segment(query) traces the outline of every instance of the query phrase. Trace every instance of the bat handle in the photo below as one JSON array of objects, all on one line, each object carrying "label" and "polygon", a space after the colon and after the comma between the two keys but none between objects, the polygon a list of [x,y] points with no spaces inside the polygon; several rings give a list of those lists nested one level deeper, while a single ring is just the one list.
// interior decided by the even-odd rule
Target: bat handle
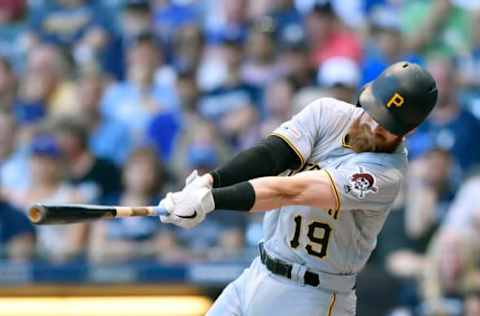
[{"label": "bat handle", "polygon": [[162,207],[156,206],[157,207],[153,207],[153,215],[156,216],[168,216],[169,214],[169,213],[166,209]]}]

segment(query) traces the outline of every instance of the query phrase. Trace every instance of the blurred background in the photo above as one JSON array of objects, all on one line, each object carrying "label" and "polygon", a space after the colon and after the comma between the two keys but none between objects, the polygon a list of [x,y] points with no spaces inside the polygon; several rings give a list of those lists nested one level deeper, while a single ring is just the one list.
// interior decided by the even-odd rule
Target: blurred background
[{"label": "blurred background", "polygon": [[155,205],[167,191],[181,188],[185,178],[194,168],[206,173],[241,150],[251,146],[314,99],[327,95],[351,102],[354,92],[392,63],[403,59],[424,65],[436,78],[440,94],[436,109],[408,140],[410,163],[407,180],[379,238],[378,246],[358,280],[358,315],[423,316],[480,315],[480,173],[476,172],[480,159],[480,9],[479,0],[122,0],[0,0],[0,315],[202,315],[226,283],[238,276],[256,254],[261,234],[261,215],[247,215],[218,210],[196,229],[184,230],[161,224],[157,218],[134,218],[65,226],[33,227],[26,218],[26,208],[33,203],[88,203],[124,205]]}]

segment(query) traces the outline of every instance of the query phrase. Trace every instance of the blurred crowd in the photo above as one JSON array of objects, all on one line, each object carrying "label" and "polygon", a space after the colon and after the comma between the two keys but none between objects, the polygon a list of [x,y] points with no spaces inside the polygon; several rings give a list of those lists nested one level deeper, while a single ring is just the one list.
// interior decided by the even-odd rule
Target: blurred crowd
[{"label": "blurred crowd", "polygon": [[475,139],[480,133],[480,1],[459,0],[53,0],[0,0],[0,258],[12,261],[38,260],[57,264],[79,261],[101,263],[155,260],[170,262],[239,259],[261,239],[261,216],[247,216],[225,211],[214,212],[200,227],[186,231],[160,224],[157,218],[137,218],[71,225],[32,227],[25,215],[32,203],[91,203],[111,205],[155,205],[168,190],[180,188],[186,176],[195,169],[206,173],[239,151],[251,146],[314,99],[328,95],[351,102],[359,88],[376,77],[388,64],[405,59],[426,66],[437,81],[439,96],[435,112],[408,139],[410,165],[404,189],[393,208],[369,265],[400,284],[390,315],[480,315],[480,174],[475,171],[480,162],[480,147]]}]

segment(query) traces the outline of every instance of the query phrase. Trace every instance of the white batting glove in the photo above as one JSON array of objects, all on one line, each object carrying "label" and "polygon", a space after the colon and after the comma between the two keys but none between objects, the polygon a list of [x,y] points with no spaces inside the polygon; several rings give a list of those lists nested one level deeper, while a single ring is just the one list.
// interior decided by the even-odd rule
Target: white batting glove
[{"label": "white batting glove", "polygon": [[166,197],[160,202],[159,206],[166,209],[169,214],[160,216],[161,223],[171,223],[178,226],[189,229],[195,227],[205,219],[207,213],[213,211],[215,207],[211,189],[203,188],[193,189],[172,193],[168,193]]},{"label": "white batting glove", "polygon": [[212,193],[211,192],[212,186],[209,180],[206,176],[199,177],[197,170],[194,170],[186,180],[186,185],[182,191],[173,193],[168,193],[166,197],[160,202],[159,206],[165,208],[170,214],[166,216],[160,216],[160,220],[164,223],[171,223],[184,228],[191,228],[202,222],[205,218],[207,214],[215,209]]}]

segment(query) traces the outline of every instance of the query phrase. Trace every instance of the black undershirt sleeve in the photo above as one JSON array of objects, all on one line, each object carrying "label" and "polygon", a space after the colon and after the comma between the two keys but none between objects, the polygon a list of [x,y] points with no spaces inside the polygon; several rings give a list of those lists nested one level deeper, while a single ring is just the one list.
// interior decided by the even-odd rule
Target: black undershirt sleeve
[{"label": "black undershirt sleeve", "polygon": [[230,161],[210,173],[213,178],[213,187],[217,188],[229,186],[256,178],[261,177],[278,175],[288,169],[298,169],[301,165],[301,159],[291,147],[283,140],[279,137],[272,135],[266,138],[253,147],[238,154]]}]

